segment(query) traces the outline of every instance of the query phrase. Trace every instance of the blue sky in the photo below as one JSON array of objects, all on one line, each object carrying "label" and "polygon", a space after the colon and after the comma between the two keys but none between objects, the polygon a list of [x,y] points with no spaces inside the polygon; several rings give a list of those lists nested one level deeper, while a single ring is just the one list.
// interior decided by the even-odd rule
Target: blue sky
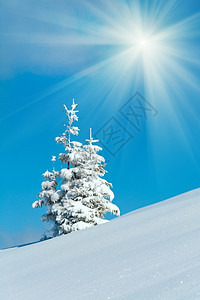
[{"label": "blue sky", "polygon": [[[38,240],[45,227],[40,218],[44,210],[31,208],[40,189],[42,179],[41,174],[47,169],[52,169],[51,155],[58,155],[63,149],[55,141],[55,137],[63,132],[62,124],[66,121],[61,104],[70,105],[74,97],[79,104],[79,122],[80,134],[78,140],[82,142],[89,136],[89,128],[92,127],[104,148],[102,153],[108,162],[106,179],[113,183],[114,201],[120,208],[122,214],[185,192],[200,187],[200,124],[199,120],[200,108],[199,100],[200,90],[199,84],[200,66],[199,54],[200,8],[198,1],[103,1],[47,1],[35,1],[15,0],[10,3],[5,0],[0,0],[0,39],[1,43],[0,60],[0,82],[1,100],[0,119],[1,141],[0,153],[1,157],[0,224],[0,248],[26,242]],[[134,108],[138,116],[139,124],[130,111],[131,107],[138,106],[140,102],[147,109]],[[116,135],[109,136],[110,130],[117,131]],[[55,166],[59,168],[58,161]]]}]

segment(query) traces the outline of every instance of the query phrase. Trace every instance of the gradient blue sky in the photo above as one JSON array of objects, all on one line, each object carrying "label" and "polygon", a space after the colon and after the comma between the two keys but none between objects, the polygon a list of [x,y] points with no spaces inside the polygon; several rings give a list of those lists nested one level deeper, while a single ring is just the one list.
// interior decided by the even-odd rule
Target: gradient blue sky
[{"label": "gradient blue sky", "polygon": [[[113,117],[125,129],[122,133],[123,138],[133,137],[113,157],[110,152],[114,152],[112,145],[108,145],[109,152],[104,147],[103,154],[108,162],[106,179],[113,183],[115,197],[114,201],[120,208],[122,214],[185,192],[200,187],[200,124],[199,120],[200,110],[199,95],[200,61],[199,56],[200,34],[200,2],[195,0],[187,1],[119,1],[86,1],[82,0],[74,1],[63,0],[53,1],[0,0],[0,83],[1,99],[0,103],[1,157],[0,222],[0,248],[27,242],[38,240],[45,227],[40,218],[44,210],[31,208],[40,190],[43,171],[52,168],[51,155],[57,155],[63,148],[55,143],[55,137],[63,132],[62,123],[66,122],[61,104],[71,105],[72,97],[79,103],[79,127],[81,131],[78,140],[82,142],[89,136],[89,127],[96,133]],[[149,113],[147,119],[140,117],[140,132],[120,113],[120,109],[137,91],[159,112],[155,117]],[[58,161],[55,166],[59,168]]]}]

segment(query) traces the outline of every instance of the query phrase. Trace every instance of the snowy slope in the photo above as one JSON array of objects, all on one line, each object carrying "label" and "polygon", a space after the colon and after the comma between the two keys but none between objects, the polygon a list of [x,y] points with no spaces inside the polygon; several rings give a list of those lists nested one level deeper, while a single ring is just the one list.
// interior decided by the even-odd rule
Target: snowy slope
[{"label": "snowy slope", "polygon": [[200,188],[190,192],[142,209],[133,212],[114,220],[109,223],[71,234],[28,246],[0,251],[0,299],[26,300],[33,299],[52,299],[79,300],[102,299],[151,300],[162,299],[171,300],[175,299],[184,300],[200,299]]}]

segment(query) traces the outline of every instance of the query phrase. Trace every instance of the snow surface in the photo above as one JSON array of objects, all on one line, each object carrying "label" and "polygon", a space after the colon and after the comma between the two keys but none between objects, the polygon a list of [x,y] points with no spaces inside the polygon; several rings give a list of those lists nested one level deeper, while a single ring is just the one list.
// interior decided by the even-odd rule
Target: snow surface
[{"label": "snow surface", "polygon": [[8,300],[50,299],[81,300],[100,299],[153,300],[162,299],[171,300],[175,299],[184,300],[200,299],[200,188],[187,193],[133,212],[113,220],[109,223],[42,242],[19,248],[9,249],[0,251],[0,299]]}]

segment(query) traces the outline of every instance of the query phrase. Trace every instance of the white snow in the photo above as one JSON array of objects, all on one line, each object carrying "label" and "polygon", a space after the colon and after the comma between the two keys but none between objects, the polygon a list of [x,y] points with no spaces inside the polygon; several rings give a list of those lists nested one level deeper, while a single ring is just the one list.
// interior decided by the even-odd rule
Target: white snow
[{"label": "white snow", "polygon": [[108,223],[42,242],[23,247],[4,250],[0,251],[0,299],[13,300],[57,299],[62,300],[104,300],[108,299],[129,300],[155,300],[159,299],[168,300],[200,300],[200,189],[198,189],[125,215]]},{"label": "white snow", "polygon": [[72,171],[71,169],[67,170],[69,169],[64,168],[62,169],[61,170],[60,174],[61,178],[63,178],[67,180],[71,180],[72,176],[73,176]]}]

